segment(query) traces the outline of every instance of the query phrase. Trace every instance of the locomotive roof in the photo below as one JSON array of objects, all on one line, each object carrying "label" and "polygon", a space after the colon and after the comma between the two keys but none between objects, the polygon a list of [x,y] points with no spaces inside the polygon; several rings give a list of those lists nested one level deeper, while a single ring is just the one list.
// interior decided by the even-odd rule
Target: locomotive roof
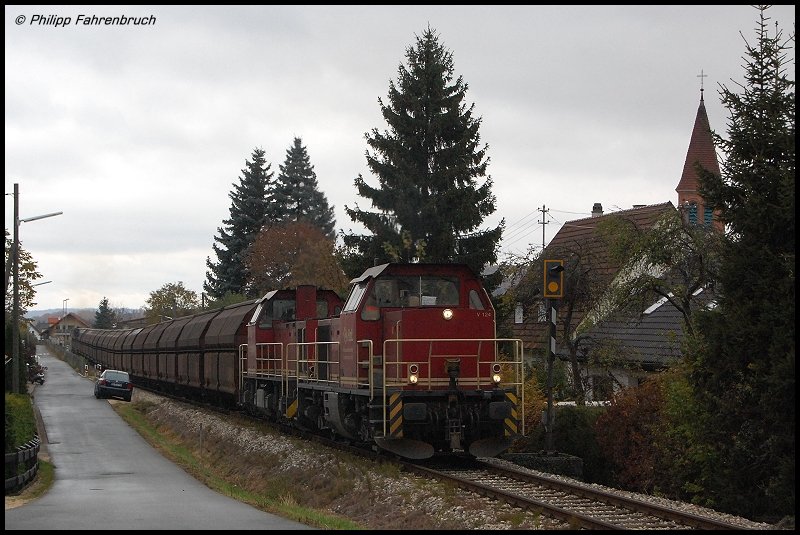
[{"label": "locomotive roof", "polygon": [[361,275],[351,280],[350,284],[362,282],[371,278],[377,277],[389,269],[396,270],[399,272],[407,271],[415,273],[423,272],[427,269],[437,273],[443,270],[454,270],[463,271],[472,274],[471,268],[465,264],[443,263],[387,263],[369,268]]}]

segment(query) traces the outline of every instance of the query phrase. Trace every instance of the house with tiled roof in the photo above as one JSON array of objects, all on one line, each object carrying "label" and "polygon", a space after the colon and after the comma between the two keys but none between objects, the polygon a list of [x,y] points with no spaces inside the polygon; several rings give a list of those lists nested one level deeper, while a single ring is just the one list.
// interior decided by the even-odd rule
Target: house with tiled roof
[{"label": "house with tiled roof", "polygon": [[[548,312],[550,304],[556,304],[557,323],[568,322],[585,341],[576,356],[583,367],[581,374],[586,379],[588,399],[607,399],[614,388],[636,385],[650,373],[663,369],[681,358],[681,343],[683,339],[683,315],[668,301],[654,294],[651,302],[638,313],[603,309],[604,296],[628,267],[615,264],[609,249],[608,227],[603,224],[614,217],[641,231],[650,230],[664,218],[677,212],[689,223],[706,225],[721,230],[722,226],[712,209],[707,206],[698,191],[699,181],[696,164],[712,172],[720,173],[701,90],[701,97],[682,174],[676,188],[678,195],[678,208],[669,201],[653,205],[638,205],[626,210],[605,214],[600,203],[595,203],[590,217],[566,222],[544,250],[542,258],[563,260],[580,266],[580,276],[575,280],[565,280],[564,284],[582,285],[582,302],[593,303],[588,309],[573,308],[558,311],[558,304],[540,298],[536,310],[517,311],[511,328],[514,337],[522,339],[526,355],[539,363],[551,344]],[[601,350],[610,355],[620,364],[609,370],[608,358],[604,358],[605,367],[593,366]],[[713,295],[708,292],[695,298],[697,307],[713,303]],[[564,344],[555,344],[555,355],[562,360],[569,360],[569,354]]]},{"label": "house with tiled roof", "polygon": [[44,334],[50,341],[67,348],[71,347],[71,335],[75,328],[90,328],[89,324],[76,314],[68,313],[61,317],[51,317],[47,319],[49,325]]}]

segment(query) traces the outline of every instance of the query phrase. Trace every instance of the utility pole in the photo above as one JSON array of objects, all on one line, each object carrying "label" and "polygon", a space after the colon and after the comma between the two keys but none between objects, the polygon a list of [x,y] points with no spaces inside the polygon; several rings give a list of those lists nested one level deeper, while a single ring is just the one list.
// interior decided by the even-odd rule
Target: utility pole
[{"label": "utility pole", "polygon": [[538,211],[541,211],[543,215],[542,216],[542,221],[538,221],[538,223],[542,225],[542,230],[543,234],[542,241],[542,248],[544,251],[545,245],[545,225],[548,224],[548,223],[545,216],[546,213],[549,213],[549,209],[546,209],[545,205],[543,204],[542,208]]},{"label": "utility pole", "polygon": [[20,333],[19,310],[20,305],[19,300],[19,227],[20,223],[33,221],[62,214],[64,212],[58,212],[21,219],[19,217],[19,192],[18,183],[14,183],[14,215],[13,254],[13,299],[12,322],[12,393],[22,393],[22,385],[20,385],[20,348],[19,339]]},{"label": "utility pole", "polygon": [[20,366],[19,325],[19,293],[18,289],[19,279],[19,256],[18,251],[19,245],[19,210],[18,201],[19,195],[18,184],[14,183],[14,224],[13,247],[13,299],[12,322],[12,357],[13,361],[12,368],[13,372],[12,383],[12,393],[21,393],[20,384]]}]

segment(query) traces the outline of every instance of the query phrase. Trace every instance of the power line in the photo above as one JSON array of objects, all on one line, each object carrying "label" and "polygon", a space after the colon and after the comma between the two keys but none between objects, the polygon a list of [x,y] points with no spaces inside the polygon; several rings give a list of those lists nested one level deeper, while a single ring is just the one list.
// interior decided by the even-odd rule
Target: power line
[{"label": "power line", "polygon": [[[512,254],[512,245],[529,236],[538,229],[541,224],[542,231],[542,241],[541,248],[546,247],[546,225],[550,223],[555,223],[561,225],[567,225],[571,227],[580,227],[577,225],[565,223],[552,216],[552,212],[585,216],[592,215],[585,212],[575,212],[548,208],[544,205],[527,214],[509,226],[502,239],[502,247],[508,254]],[[526,221],[536,212],[542,212],[542,220],[536,222],[535,228],[533,221]],[[530,247],[540,248],[531,244]]]},{"label": "power line", "polygon": [[546,220],[546,214],[550,212],[549,211],[543,203],[542,209],[541,207],[542,217],[542,221],[538,221],[542,226],[542,248],[544,248],[546,243],[545,232],[545,227],[548,223]]}]

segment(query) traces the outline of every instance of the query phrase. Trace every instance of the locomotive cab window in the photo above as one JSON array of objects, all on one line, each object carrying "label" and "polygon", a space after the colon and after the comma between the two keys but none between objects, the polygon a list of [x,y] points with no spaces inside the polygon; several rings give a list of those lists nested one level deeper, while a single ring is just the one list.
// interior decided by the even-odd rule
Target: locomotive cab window
[{"label": "locomotive cab window", "polygon": [[454,277],[386,277],[375,280],[370,296],[378,308],[394,307],[447,306],[458,306],[460,302],[460,280]]},{"label": "locomotive cab window", "polygon": [[469,293],[469,305],[471,309],[480,310],[484,310],[485,307],[478,293],[475,289],[471,289]]},{"label": "locomotive cab window", "polygon": [[365,282],[361,282],[360,284],[354,285],[346,302],[343,309],[344,312],[352,311],[356,310],[361,302],[363,296],[366,290],[367,286]]},{"label": "locomotive cab window", "polygon": [[[404,276],[374,278],[371,285],[361,283],[353,288],[345,306],[345,311],[357,309],[362,299],[364,303],[361,313],[361,318],[368,321],[380,319],[380,310],[386,308],[410,308],[436,306],[444,306],[451,307],[460,305],[460,280],[456,277],[442,277],[428,276],[422,277]],[[484,305],[476,294],[471,304],[473,308],[485,309]]]},{"label": "locomotive cab window", "polygon": [[296,304],[294,300],[290,299],[273,299],[265,303],[258,317],[258,322],[259,328],[266,329],[271,329],[273,320],[292,321],[295,319],[295,314]]},{"label": "locomotive cab window", "polygon": [[419,277],[419,297],[421,306],[458,306],[460,301],[459,296],[459,279],[450,277]]}]

